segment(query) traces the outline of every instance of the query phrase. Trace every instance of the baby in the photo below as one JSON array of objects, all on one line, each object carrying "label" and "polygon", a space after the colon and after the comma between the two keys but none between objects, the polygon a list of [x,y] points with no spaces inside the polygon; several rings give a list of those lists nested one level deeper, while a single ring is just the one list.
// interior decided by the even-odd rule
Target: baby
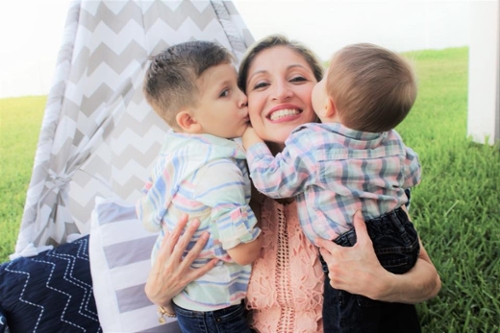
[{"label": "baby", "polygon": [[[295,129],[285,143],[285,149],[274,157],[252,128],[247,129],[243,137],[252,180],[259,191],[273,198],[295,197],[298,204],[300,223],[305,234],[312,243],[318,237],[333,241],[342,246],[353,246],[356,242],[356,235],[352,223],[352,217],[358,209],[362,212],[379,261],[388,270],[399,275],[412,268],[418,257],[420,246],[417,234],[403,207],[409,201],[405,190],[419,184],[421,171],[416,154],[404,145],[402,139],[394,129],[408,114],[416,98],[417,90],[413,71],[404,58],[393,52],[372,44],[356,44],[345,47],[333,55],[328,71],[323,79],[317,83],[312,92],[312,106],[321,122],[302,125]],[[323,318],[325,332],[378,332],[382,323],[404,319],[404,332],[420,331],[415,309],[412,305],[379,302],[332,288],[328,275],[328,268],[320,256],[325,273],[325,282]]]}]

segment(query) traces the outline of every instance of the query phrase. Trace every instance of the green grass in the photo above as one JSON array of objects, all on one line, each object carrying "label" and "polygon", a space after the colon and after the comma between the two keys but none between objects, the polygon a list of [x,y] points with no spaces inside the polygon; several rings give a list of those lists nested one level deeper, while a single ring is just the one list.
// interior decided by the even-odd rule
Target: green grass
[{"label": "green grass", "polygon": [[30,180],[39,133],[46,101],[44,96],[0,99],[0,172],[1,176],[0,183],[0,228],[1,232],[0,245],[0,262],[6,261],[9,254],[13,253],[22,215],[28,187]]},{"label": "green grass", "polygon": [[425,246],[438,270],[443,284],[442,289],[437,298],[418,306],[425,332],[500,332],[500,191],[500,154],[497,148],[472,143],[466,136],[468,67],[468,48],[461,48],[438,51],[421,51],[407,54],[414,62],[419,80],[419,97],[409,116],[398,128],[406,143],[418,152],[423,168],[423,182],[414,189],[411,213]]},{"label": "green grass", "polygon": [[[425,246],[438,270],[443,284],[442,290],[436,298],[418,306],[424,332],[500,332],[500,239],[500,154],[497,148],[472,143],[466,136],[468,48],[455,48],[446,50],[413,52],[405,54],[413,60],[419,80],[419,97],[410,115],[398,128],[406,143],[418,152],[423,166],[423,182],[414,190],[411,213]],[[3,234],[0,240],[0,260],[5,261],[14,248],[33,162],[34,154],[45,101],[44,97],[22,98],[0,100],[1,122],[1,136],[0,225]]]}]

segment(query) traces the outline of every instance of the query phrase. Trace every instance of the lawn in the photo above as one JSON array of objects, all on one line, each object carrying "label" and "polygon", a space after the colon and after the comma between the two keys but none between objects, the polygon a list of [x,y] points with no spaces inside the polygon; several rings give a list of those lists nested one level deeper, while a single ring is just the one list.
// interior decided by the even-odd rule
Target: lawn
[{"label": "lawn", "polygon": [[[419,94],[416,104],[408,117],[398,128],[406,143],[419,153],[423,169],[423,181],[413,192],[411,213],[426,248],[438,269],[443,285],[438,297],[418,306],[424,332],[500,332],[500,238],[500,154],[498,148],[472,143],[466,136],[468,48],[455,48],[437,51],[431,50],[415,52],[405,54],[414,62],[419,81]],[[1,172],[0,189],[0,227],[2,231],[0,242],[0,261],[5,261],[14,248],[32,167],[46,97],[26,97],[0,100],[0,157]]]}]

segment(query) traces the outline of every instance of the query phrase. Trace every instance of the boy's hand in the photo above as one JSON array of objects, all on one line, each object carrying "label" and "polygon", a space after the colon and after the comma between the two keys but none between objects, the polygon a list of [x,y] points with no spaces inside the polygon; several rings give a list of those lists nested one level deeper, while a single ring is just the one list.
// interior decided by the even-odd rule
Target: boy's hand
[{"label": "boy's hand", "polygon": [[245,131],[242,137],[242,142],[245,149],[247,150],[253,145],[264,141],[257,135],[255,131],[251,125],[249,125]]}]

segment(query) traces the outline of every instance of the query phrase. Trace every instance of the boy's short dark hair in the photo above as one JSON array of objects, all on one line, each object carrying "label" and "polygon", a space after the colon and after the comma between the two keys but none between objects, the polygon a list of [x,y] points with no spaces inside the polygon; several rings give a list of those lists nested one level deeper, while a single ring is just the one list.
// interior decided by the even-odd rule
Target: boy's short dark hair
[{"label": "boy's short dark hair", "polygon": [[144,81],[143,90],[146,100],[160,117],[172,128],[176,128],[177,124],[175,119],[177,114],[183,107],[196,106],[200,92],[198,90],[196,81],[208,68],[222,64],[231,63],[234,59],[230,52],[221,45],[214,42],[202,41],[191,41],[184,43],[173,45],[152,58],[152,61],[146,73]]},{"label": "boy's short dark hair", "polygon": [[344,125],[353,129],[370,132],[383,132],[394,128],[406,117],[415,102],[417,91],[415,76],[412,68],[407,60],[401,55],[376,45],[365,43],[348,45],[333,55],[328,74],[326,87],[327,93],[333,100]]}]

